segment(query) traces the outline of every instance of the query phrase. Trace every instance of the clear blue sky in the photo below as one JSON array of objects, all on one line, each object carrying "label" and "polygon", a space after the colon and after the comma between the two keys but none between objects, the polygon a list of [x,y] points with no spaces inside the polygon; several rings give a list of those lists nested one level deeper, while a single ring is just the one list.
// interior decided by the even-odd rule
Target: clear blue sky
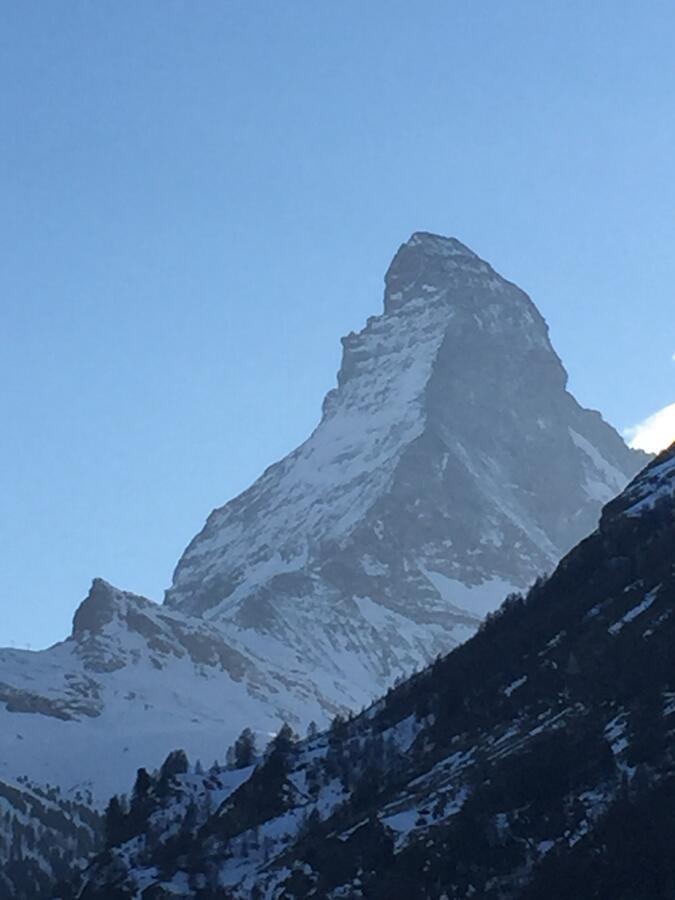
[{"label": "clear blue sky", "polygon": [[114,2],[7,0],[0,5],[0,304],[0,473],[0,644],[43,646],[68,634],[72,614],[94,575],[160,600],[179,554],[213,507],[222,504],[309,433],[339,364],[339,338],[381,310],[382,276],[396,247],[416,229],[456,235],[528,291],[544,314],[579,399],[623,429],[673,401],[675,245],[675,6],[668,0],[483,1],[230,0]]}]

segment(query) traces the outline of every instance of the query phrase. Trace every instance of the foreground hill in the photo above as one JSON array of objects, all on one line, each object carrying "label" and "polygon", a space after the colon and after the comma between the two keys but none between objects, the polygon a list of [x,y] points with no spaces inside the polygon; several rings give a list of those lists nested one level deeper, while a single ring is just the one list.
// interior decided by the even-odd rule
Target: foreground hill
[{"label": "foreground hill", "polygon": [[[242,784],[222,794],[210,776],[175,774],[169,779],[139,777],[130,810],[108,821],[108,849],[90,866],[80,897],[84,900],[142,897],[146,900],[179,896],[199,898],[479,898],[657,900],[672,898],[675,881],[675,655],[675,445],[652,462],[603,512],[598,529],[564,558],[550,578],[536,584],[525,597],[514,594],[471,640],[397,688],[353,720],[336,720],[328,732],[295,744],[283,730],[255,769],[241,771]],[[209,796],[218,798],[219,806],[210,809]]]}]

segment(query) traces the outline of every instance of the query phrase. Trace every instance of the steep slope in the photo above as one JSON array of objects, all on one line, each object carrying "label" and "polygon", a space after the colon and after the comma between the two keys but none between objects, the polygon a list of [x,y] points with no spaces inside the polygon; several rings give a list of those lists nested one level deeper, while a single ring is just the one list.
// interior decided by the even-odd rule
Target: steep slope
[{"label": "steep slope", "polygon": [[[212,514],[179,562],[165,605],[222,624],[229,635],[275,659],[290,659],[305,667],[315,678],[369,680],[372,693],[466,638],[510,590],[525,586],[539,573],[550,570],[566,551],[594,528],[602,504],[619,492],[648,458],[629,449],[599,414],[582,409],[566,389],[567,376],[550,343],[546,323],[528,297],[458,241],[419,232],[400,248],[387,272],[383,314],[346,338],[337,388],[326,396],[321,422],[307,442],[269,470],[246,492]],[[355,661],[366,673],[352,671]]]},{"label": "steep slope", "polygon": [[0,900],[47,900],[53,896],[55,882],[72,877],[72,870],[99,848],[103,821],[87,804],[87,796],[81,795],[69,799],[62,796],[57,788],[44,788],[24,781],[20,784],[0,781]]},{"label": "steep slope", "polygon": [[245,724],[261,732],[276,731],[283,720],[302,730],[310,719],[325,723],[337,710],[358,709],[395,681],[473,634],[483,616],[508,594],[545,570],[596,524],[601,502],[615,495],[643,462],[596,413],[581,409],[566,389],[566,373],[550,345],[546,324],[527,296],[456,240],[418,233],[399,249],[387,274],[384,314],[370,319],[362,332],[346,338],[337,388],[326,397],[321,423],[306,443],[270,469],[245,493],[211,515],[178,564],[173,584],[162,607],[97,581],[75,616],[73,634],[65,641],[40,653],[0,650],[0,777],[27,776],[71,790],[84,783],[101,799],[126,784],[139,765],[157,766],[175,743],[203,759],[219,758]]},{"label": "steep slope", "polygon": [[[145,900],[174,896],[220,898],[489,898],[670,898],[675,880],[672,840],[675,818],[675,702],[675,444],[644,471],[621,496],[606,507],[598,529],[567,556],[548,580],[537,584],[525,597],[512,597],[473,639],[396,689],[354,720],[334,723],[329,732],[298,744],[276,742],[262,764],[204,822],[184,831],[178,844],[154,834],[155,850],[148,851],[145,822],[137,822],[135,839],[111,846],[89,871],[81,898],[138,897],[141,884]],[[156,801],[147,816],[169,815],[175,801]]]}]

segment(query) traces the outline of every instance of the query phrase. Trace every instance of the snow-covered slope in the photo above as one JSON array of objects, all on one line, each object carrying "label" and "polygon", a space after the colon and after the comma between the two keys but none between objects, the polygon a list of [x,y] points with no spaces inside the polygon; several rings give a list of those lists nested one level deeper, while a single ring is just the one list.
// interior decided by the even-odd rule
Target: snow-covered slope
[{"label": "snow-covered slope", "polygon": [[320,425],[302,446],[271,468],[246,492],[212,514],[179,562],[165,605],[218,623],[241,642],[261,649],[268,658],[292,660],[316,677],[366,680],[374,694],[397,676],[465,639],[510,590],[527,585],[595,526],[602,503],[612,498],[647,459],[629,449],[598,413],[582,409],[566,390],[567,376],[550,343],[547,326],[529,298],[458,241],[419,232],[399,249],[387,274],[383,315],[371,318],[361,333],[347,336],[337,387],[326,396]]},{"label": "snow-covered slope", "polygon": [[90,789],[99,803],[127,786],[141,763],[156,768],[172,748],[179,746],[208,763],[225,758],[226,749],[245,724],[254,727],[265,741],[284,718],[296,723],[365,702],[367,695],[357,687],[338,704],[321,692],[303,672],[298,675],[226,642],[221,631],[203,620],[186,617],[97,579],[76,613],[70,638],[44,651],[0,650],[0,779],[25,776],[38,783],[59,785],[66,796]]},{"label": "snow-covered slope", "polygon": [[399,249],[386,276],[384,312],[346,340],[337,388],[327,395],[320,424],[304,445],[267,470],[249,490],[212,514],[177,566],[174,582],[162,607],[98,581],[76,614],[71,638],[43,652],[0,650],[0,778],[21,775],[69,788],[90,783],[99,798],[126,785],[139,765],[156,766],[175,745],[205,760],[219,758],[245,724],[261,732],[276,731],[284,718],[300,731],[311,718],[323,723],[339,709],[361,707],[399,678],[472,635],[483,616],[512,590],[526,585],[595,526],[601,504],[619,491],[646,459],[628,448],[599,414],[582,409],[566,390],[566,374],[549,341],[546,324],[528,297],[457,240],[419,233]]},{"label": "snow-covered slope", "polygon": [[[524,596],[512,597],[473,639],[399,686],[351,721],[335,722],[329,731],[298,743],[278,744],[209,817],[188,820],[183,812],[195,778],[187,775],[174,800],[162,798],[155,779],[148,822],[171,821],[177,811],[185,824],[179,840],[129,816],[122,837],[109,836],[108,851],[92,864],[82,886],[81,900],[105,900],[114,890],[119,898],[169,897],[277,900],[284,898],[411,898],[415,900],[524,900],[598,898],[672,899],[675,874],[675,668],[672,651],[675,620],[675,444],[604,509],[598,529],[566,556],[549,579],[538,583]],[[210,791],[204,776],[199,790]]]}]

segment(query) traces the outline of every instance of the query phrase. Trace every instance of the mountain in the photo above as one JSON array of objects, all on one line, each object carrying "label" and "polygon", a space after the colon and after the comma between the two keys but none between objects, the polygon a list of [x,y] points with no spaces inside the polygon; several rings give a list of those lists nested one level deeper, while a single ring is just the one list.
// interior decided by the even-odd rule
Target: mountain
[{"label": "mountain", "polygon": [[178,563],[165,606],[218,624],[227,634],[266,657],[303,670],[328,692],[332,683],[364,684],[372,696],[399,677],[467,638],[510,591],[527,586],[539,573],[550,571],[564,553],[595,527],[602,504],[617,494],[648,458],[629,449],[598,413],[581,408],[567,390],[567,375],[550,342],[546,324],[528,296],[457,240],[417,232],[396,254],[385,277],[384,313],[346,338],[337,387],[326,396],[320,425],[303,445],[266,471],[246,492],[211,514]]},{"label": "mountain", "polygon": [[418,232],[399,249],[385,277],[384,311],[346,339],[337,387],[326,396],[320,423],[306,443],[266,471],[249,490],[213,513],[182,556],[162,607],[98,580],[76,613],[70,638],[42,652],[0,650],[0,776],[58,784],[67,792],[86,785],[102,800],[124,787],[140,764],[158,766],[172,745],[183,745],[192,756],[223,759],[226,747],[245,724],[255,728],[263,740],[285,720],[302,729],[310,719],[325,723],[338,711],[361,708],[394,682],[472,635],[485,615],[509,593],[526,586],[596,525],[602,503],[616,494],[645,462],[597,413],[582,409],[567,390],[567,375],[550,344],[546,323],[528,297],[457,240]]},{"label": "mountain", "polygon": [[266,900],[361,897],[376,900],[457,900],[471,897],[489,900],[573,900],[611,897],[615,900],[670,900],[675,888],[675,656],[675,445],[652,462],[603,512],[598,528],[567,555],[548,579],[540,579],[525,595],[512,595],[469,641],[405,682],[352,720],[336,719],[328,732],[297,742],[283,729],[255,769],[238,770],[239,784],[214,784],[214,775],[187,775],[185,764],[170,778],[139,773],[130,808],[108,819],[108,844],[76,889],[81,900],[185,898]]},{"label": "mountain", "polygon": [[58,788],[35,785],[22,780],[21,784],[0,781],[0,900],[47,900],[52,897],[55,883],[72,877],[73,868],[100,847],[102,831],[102,818],[90,808],[90,798],[84,794],[70,799],[62,797]]},{"label": "mountain", "polygon": [[209,762],[215,758],[224,759],[227,747],[245,723],[267,736],[280,715],[297,722],[306,713],[318,715],[331,704],[309,681],[296,679],[263,659],[252,658],[228,643],[219,629],[200,618],[188,617],[133,594],[119,590],[98,578],[75,614],[71,637],[45,651],[0,650],[0,702],[0,777],[28,777],[35,782],[60,785],[68,798],[78,790],[89,790],[100,803],[130,782],[142,760],[158,765],[175,743]]}]

